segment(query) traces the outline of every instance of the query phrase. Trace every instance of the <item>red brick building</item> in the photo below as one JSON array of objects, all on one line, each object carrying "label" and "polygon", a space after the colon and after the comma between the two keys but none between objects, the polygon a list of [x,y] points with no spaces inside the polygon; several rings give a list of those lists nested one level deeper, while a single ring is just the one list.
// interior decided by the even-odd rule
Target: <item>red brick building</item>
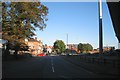
[{"label": "red brick building", "polygon": [[26,43],[29,47],[29,51],[32,55],[36,55],[42,53],[43,51],[43,45],[42,41],[37,39],[38,38],[30,38],[32,39],[27,39],[29,40],[25,41]]}]

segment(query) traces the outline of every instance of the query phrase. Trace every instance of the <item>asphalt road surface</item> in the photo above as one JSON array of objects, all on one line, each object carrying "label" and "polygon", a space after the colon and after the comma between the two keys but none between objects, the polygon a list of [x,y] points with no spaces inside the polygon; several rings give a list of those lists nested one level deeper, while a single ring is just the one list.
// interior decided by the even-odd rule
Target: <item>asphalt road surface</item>
[{"label": "asphalt road surface", "polygon": [[44,57],[35,57],[27,59],[12,61],[7,61],[3,62],[2,75],[3,78],[114,78],[115,76],[104,75],[100,74],[96,74],[85,69],[79,66],[73,64],[68,61],[67,61],[61,56],[46,56]]}]

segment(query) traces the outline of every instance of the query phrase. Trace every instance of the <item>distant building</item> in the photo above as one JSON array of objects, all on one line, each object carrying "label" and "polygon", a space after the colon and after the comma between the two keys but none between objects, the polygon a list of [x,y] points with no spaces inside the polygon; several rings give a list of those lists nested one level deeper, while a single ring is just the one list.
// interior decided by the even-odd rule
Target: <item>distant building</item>
[{"label": "distant building", "polygon": [[46,48],[46,53],[51,53],[52,51],[53,46],[49,46],[46,44],[42,46],[44,47],[42,48]]},{"label": "distant building", "polygon": [[43,52],[43,46],[41,45],[43,45],[40,39],[39,41],[36,36],[35,38],[30,38],[32,39],[25,40],[26,43],[29,47],[29,51],[32,55],[36,55]]},{"label": "distant building", "polygon": [[67,47],[68,45],[68,49],[76,49],[78,45],[79,44],[68,44]]},{"label": "distant building", "polygon": [[103,51],[107,51],[114,50],[116,48],[113,46],[107,46],[103,48]]},{"label": "distant building", "polygon": [[52,46],[48,46],[47,48],[47,52],[50,53],[52,52],[52,48],[54,48]]},{"label": "distant building", "polygon": [[73,50],[75,50],[77,53],[78,49],[77,48],[78,44],[68,44],[67,47],[68,45],[68,49]]},{"label": "distant building", "polygon": [[[103,48],[103,52],[113,50],[116,48],[113,46],[106,46],[104,47]],[[99,48],[95,49],[89,53],[92,53],[90,54],[99,53]]]}]

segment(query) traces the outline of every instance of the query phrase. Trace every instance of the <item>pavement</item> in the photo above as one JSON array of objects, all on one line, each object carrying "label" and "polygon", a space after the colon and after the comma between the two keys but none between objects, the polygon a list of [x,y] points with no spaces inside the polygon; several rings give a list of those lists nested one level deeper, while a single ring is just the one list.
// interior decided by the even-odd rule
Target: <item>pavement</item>
[{"label": "pavement", "polygon": [[[119,76],[113,75],[102,74],[92,73],[94,72],[87,70],[89,69],[86,69],[82,66],[79,66],[70,62],[70,61],[67,60],[69,59],[62,56],[45,56],[43,57],[32,57],[16,60],[8,61],[4,61],[2,62],[3,66],[2,69],[3,73],[2,71],[2,76],[3,80],[5,78],[53,78],[51,79],[60,78],[64,79],[73,78],[115,78]],[[89,65],[84,65],[84,66],[88,66],[89,68]]]}]

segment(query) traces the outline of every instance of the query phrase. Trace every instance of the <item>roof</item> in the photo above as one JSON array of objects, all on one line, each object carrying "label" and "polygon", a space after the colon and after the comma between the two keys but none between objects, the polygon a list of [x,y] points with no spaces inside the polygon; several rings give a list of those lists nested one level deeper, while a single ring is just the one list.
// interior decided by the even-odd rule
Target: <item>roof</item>
[{"label": "roof", "polygon": [[38,41],[37,39],[31,38],[27,40],[29,41],[27,42],[42,42],[40,40]]}]

